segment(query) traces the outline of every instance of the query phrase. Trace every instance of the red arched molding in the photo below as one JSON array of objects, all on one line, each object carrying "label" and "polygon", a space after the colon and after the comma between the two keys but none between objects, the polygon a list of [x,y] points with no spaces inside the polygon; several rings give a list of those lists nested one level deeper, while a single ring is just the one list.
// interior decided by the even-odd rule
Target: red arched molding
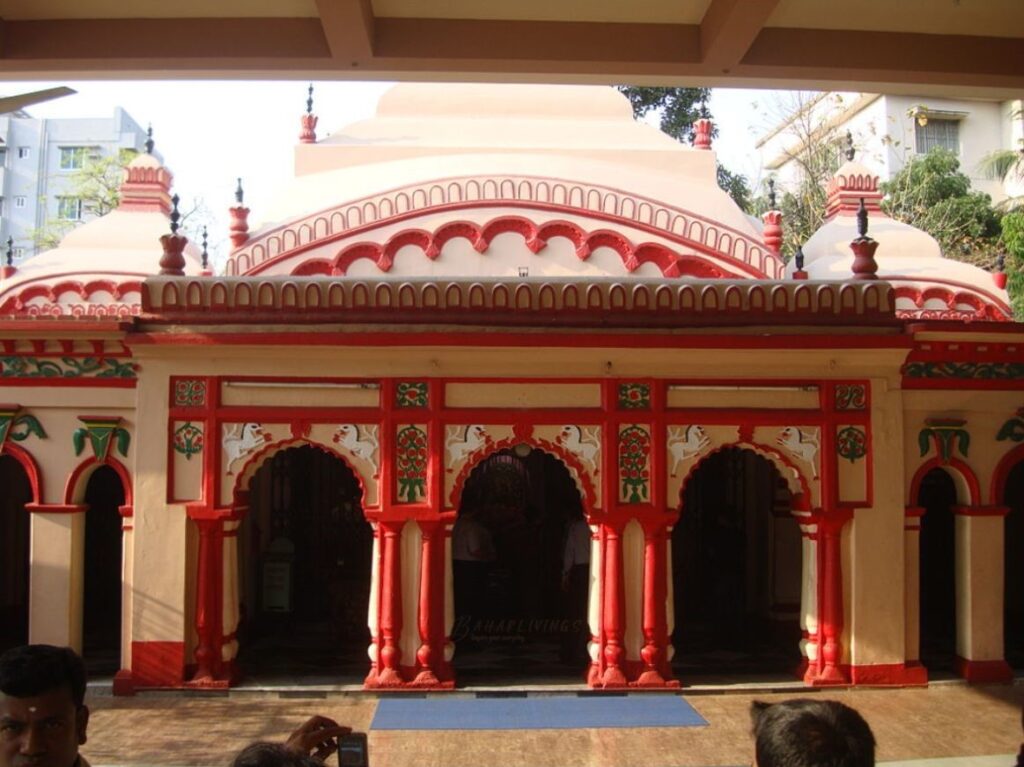
[{"label": "red arched molding", "polygon": [[25,472],[30,484],[32,492],[31,505],[42,505],[42,476],[37,463],[30,453],[20,447],[5,441],[0,447],[0,455],[7,455],[19,462]]},{"label": "red arched molding", "polygon": [[[918,497],[921,483],[928,472],[936,468],[955,471],[959,477],[952,476],[959,496],[962,492],[962,488],[966,485],[968,497],[964,498],[958,497],[958,505],[968,507],[981,504],[980,485],[976,476],[971,468],[961,460],[954,457],[947,462],[943,462],[939,457],[934,457],[921,465],[915,473],[910,483],[908,505],[916,504]],[[958,477],[962,482],[957,482]]]},{"label": "red arched molding", "polygon": [[[758,443],[748,442],[737,442],[719,446],[714,450],[704,455],[692,465],[681,481],[678,502],[681,515],[684,511],[685,489],[690,478],[700,466],[712,456],[725,450],[730,449],[748,450],[771,462],[781,477],[787,481],[787,485],[790,490],[792,510],[797,510],[795,500],[800,497],[801,510],[809,509],[811,496],[808,482],[802,471],[793,462],[780,452],[770,447]],[[799,490],[794,488],[787,477],[794,477],[799,485]]]},{"label": "red arched molding", "polygon": [[456,479],[446,508],[459,508],[465,483],[475,468],[487,458],[501,450],[514,448],[518,444],[526,444],[533,448],[553,455],[564,463],[580,494],[588,520],[593,521],[595,514],[600,511],[596,508],[596,491],[592,478],[575,455],[556,443],[531,437],[520,437],[513,435],[512,437],[487,444],[486,448],[481,449],[470,455]]},{"label": "red arched molding", "polygon": [[[238,513],[232,512],[232,518],[240,518],[249,509],[249,485],[256,472],[270,459],[279,452],[296,447],[310,446],[340,460],[356,479],[360,490],[360,505],[365,517],[367,509],[363,501],[366,496],[366,481],[362,474],[351,464],[345,455],[324,444],[304,438],[290,438],[269,444],[249,457],[235,476],[235,483],[232,489],[233,507]],[[380,492],[378,487],[378,504],[380,500]]]},{"label": "red arched molding", "polygon": [[133,517],[133,493],[131,476],[126,467],[114,458],[107,458],[104,462],[92,457],[82,462],[72,471],[66,483],[63,501],[65,505],[81,505],[89,478],[96,469],[102,466],[107,466],[114,470],[121,482],[124,495],[124,504],[118,508],[122,517]]},{"label": "red arched molding", "polygon": [[993,505],[1003,505],[1005,501],[1006,486],[1010,472],[1020,463],[1024,460],[1024,444],[1017,446],[1002,457],[994,472],[991,483],[989,503]]}]

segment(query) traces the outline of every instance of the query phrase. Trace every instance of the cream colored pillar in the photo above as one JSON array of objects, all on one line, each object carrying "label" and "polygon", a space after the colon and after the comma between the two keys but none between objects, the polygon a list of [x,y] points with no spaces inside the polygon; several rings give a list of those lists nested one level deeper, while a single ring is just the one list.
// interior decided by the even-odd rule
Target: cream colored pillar
[{"label": "cream colored pillar", "polygon": [[923,509],[916,507],[908,507],[905,514],[904,535],[904,560],[905,564],[904,587],[905,617],[905,654],[907,663],[919,663],[920,659],[920,532]]},{"label": "cream colored pillar", "polygon": [[222,660],[228,665],[237,657],[238,649],[237,631],[240,617],[239,612],[240,602],[238,548],[238,531],[241,523],[238,519],[224,522],[223,545],[223,586],[222,625],[224,640],[222,647]]},{"label": "cream colored pillar", "polygon": [[82,648],[82,615],[85,507],[81,511],[59,512],[34,511],[31,515],[29,610],[29,642],[71,647],[80,653]]},{"label": "cream colored pillar", "polygon": [[122,520],[122,563],[121,586],[121,622],[120,669],[130,669],[131,657],[133,595],[134,591],[132,581],[134,570],[134,557],[133,518],[127,517]]},{"label": "cream colored pillar", "polygon": [[802,578],[800,624],[802,635],[800,642],[800,652],[810,665],[814,665],[818,659],[818,607],[817,602],[818,586],[817,543],[812,537],[816,532],[817,525],[813,524],[801,523]]}]

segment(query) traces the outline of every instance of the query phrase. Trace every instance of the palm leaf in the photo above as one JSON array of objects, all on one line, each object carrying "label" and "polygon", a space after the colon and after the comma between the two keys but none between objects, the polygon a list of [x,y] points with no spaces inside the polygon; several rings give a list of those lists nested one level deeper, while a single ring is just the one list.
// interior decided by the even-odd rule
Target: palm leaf
[{"label": "palm leaf", "polygon": [[979,171],[988,178],[1004,181],[1010,178],[1024,178],[1024,155],[1017,151],[1011,150],[996,150],[984,156],[978,166]]}]

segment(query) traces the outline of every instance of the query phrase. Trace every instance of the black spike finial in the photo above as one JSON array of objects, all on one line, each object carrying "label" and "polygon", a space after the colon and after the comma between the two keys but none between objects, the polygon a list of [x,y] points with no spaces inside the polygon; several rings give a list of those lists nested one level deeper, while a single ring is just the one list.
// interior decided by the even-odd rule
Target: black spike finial
[{"label": "black spike finial", "polygon": [[203,269],[207,269],[209,260],[208,251],[208,234],[207,227],[204,225],[201,233],[202,241],[201,264]]},{"label": "black spike finial", "polygon": [[705,119],[710,119],[710,111],[709,111],[706,98],[701,98],[700,102],[699,113],[700,118]]},{"label": "black spike finial", "polygon": [[149,124],[147,128],[147,139],[144,145],[145,147],[146,153],[152,155],[155,145],[153,138],[153,131],[152,124]]},{"label": "black spike finial", "polygon": [[775,187],[775,182],[773,177],[769,177],[767,180],[768,192],[768,204],[770,210],[776,210],[777,206],[777,203]]},{"label": "black spike finial", "polygon": [[1005,263],[1006,257],[1005,253],[1001,253],[997,255],[996,264],[996,271],[999,273],[1003,273],[1005,270]]},{"label": "black spike finial", "polygon": [[239,176],[237,179],[237,184],[235,192],[235,198],[238,205],[242,205],[244,200],[244,191],[242,185],[242,180]]},{"label": "black spike finial", "polygon": [[865,205],[865,200],[862,196],[860,200],[856,215],[858,236],[861,239],[866,239],[868,230],[868,212]]},{"label": "black spike finial", "polygon": [[798,271],[802,271],[803,269],[805,258],[804,254],[802,250],[802,246],[798,246],[797,250],[794,257],[796,269]]},{"label": "black spike finial", "polygon": [[311,83],[308,88],[308,97],[306,103],[306,110],[307,114],[312,114],[313,108],[313,84]]},{"label": "black spike finial", "polygon": [[852,133],[848,129],[845,139],[846,143],[845,156],[847,160],[852,162],[855,157],[855,149],[854,149]]},{"label": "black spike finial", "polygon": [[179,223],[181,216],[178,207],[180,200],[179,196],[176,194],[171,197],[172,209],[170,216],[170,228],[172,235],[176,235],[179,228]]},{"label": "black spike finial", "polygon": [[6,242],[7,247],[6,250],[6,265],[9,267],[13,265],[13,237],[9,236]]}]

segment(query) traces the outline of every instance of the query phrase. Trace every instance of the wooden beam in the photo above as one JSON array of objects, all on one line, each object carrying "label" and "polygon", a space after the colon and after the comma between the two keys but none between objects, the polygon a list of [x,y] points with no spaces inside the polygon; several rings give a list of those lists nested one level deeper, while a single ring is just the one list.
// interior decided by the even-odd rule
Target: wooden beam
[{"label": "wooden beam", "polygon": [[365,60],[373,56],[374,52],[375,18],[370,0],[315,0],[324,34],[330,48],[332,57],[336,59]]},{"label": "wooden beam", "polygon": [[780,0],[712,0],[700,24],[701,61],[713,69],[726,73],[742,60]]}]

